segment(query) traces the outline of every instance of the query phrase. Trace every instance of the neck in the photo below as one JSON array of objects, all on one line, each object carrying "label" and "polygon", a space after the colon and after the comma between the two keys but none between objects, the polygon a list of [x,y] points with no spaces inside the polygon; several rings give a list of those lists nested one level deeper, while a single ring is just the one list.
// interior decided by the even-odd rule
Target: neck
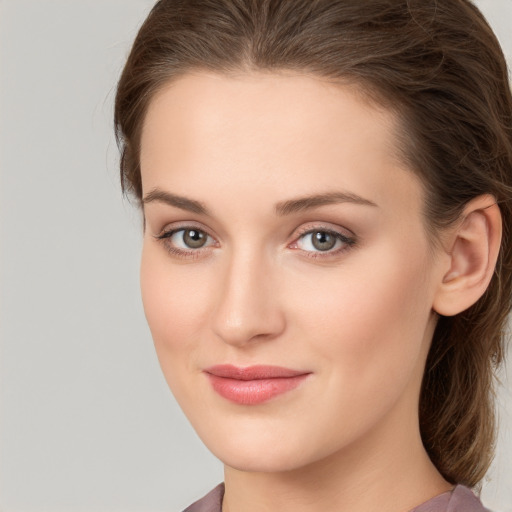
[{"label": "neck", "polygon": [[282,512],[311,512],[333,510],[340,512],[406,512],[435,496],[451,489],[451,485],[445,481],[429,459],[421,441],[417,418],[409,416],[409,421],[404,421],[403,411],[397,411],[379,425],[378,431],[368,433],[364,438],[324,459],[311,463],[305,467],[279,472],[246,472],[225,466],[225,483],[226,489],[223,505],[223,512],[268,512],[278,510]]}]

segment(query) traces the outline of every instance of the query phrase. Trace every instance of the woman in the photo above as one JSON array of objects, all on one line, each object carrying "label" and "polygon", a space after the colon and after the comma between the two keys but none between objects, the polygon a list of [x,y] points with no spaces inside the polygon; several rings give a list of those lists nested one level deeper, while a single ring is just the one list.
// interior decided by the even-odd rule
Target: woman
[{"label": "woman", "polygon": [[145,311],[163,372],[173,393],[204,443],[225,465],[225,481],[187,511],[318,510],[354,511],[483,511],[482,505],[468,488],[477,486],[491,463],[494,430],[492,394],[493,372],[502,360],[506,319],[511,301],[512,100],[503,55],[493,33],[477,9],[467,0],[369,0],[162,0],[155,5],[138,34],[117,88],[115,123],[122,154],[121,183],[138,201],[145,217],[141,283]]}]

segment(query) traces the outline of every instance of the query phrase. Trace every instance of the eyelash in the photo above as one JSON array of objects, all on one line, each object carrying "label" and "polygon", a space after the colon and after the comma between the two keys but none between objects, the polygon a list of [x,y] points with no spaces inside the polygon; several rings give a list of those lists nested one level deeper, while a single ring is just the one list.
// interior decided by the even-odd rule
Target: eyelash
[{"label": "eyelash", "polygon": [[[319,226],[309,227],[301,229],[295,239],[288,247],[294,250],[300,250],[307,257],[315,259],[322,258],[333,258],[349,250],[356,245],[357,241],[356,236],[348,236],[330,228]],[[169,253],[174,256],[184,259],[196,259],[201,257],[204,251],[210,248],[213,244],[201,248],[184,250],[171,245],[169,241],[176,233],[194,230],[202,233],[212,240],[215,240],[207,231],[198,227],[191,225],[185,225],[167,230],[153,237],[161,242]],[[335,238],[337,242],[341,242],[342,246],[334,250],[320,251],[312,251],[302,250],[297,247],[298,242],[305,237],[318,232],[325,233]]]},{"label": "eyelash", "polygon": [[[302,250],[302,251],[307,257],[315,259],[322,258],[333,258],[349,250],[356,245],[357,241],[356,236],[348,236],[331,228],[320,226],[316,226],[312,227],[306,227],[300,230],[294,241],[291,245],[291,249],[295,249],[300,239],[318,232],[327,234],[334,237],[337,244],[338,240],[342,245],[336,249],[324,251],[308,251]],[[297,248],[298,251],[302,249]]]},{"label": "eyelash", "polygon": [[175,233],[190,231],[194,230],[202,233],[210,239],[214,240],[212,236],[208,232],[201,228],[191,225],[184,225],[171,229],[165,230],[154,237],[163,244],[165,248],[171,255],[184,259],[195,259],[200,258],[204,250],[208,249],[212,245],[195,249],[191,249],[187,250],[178,248],[171,245],[170,240]]}]

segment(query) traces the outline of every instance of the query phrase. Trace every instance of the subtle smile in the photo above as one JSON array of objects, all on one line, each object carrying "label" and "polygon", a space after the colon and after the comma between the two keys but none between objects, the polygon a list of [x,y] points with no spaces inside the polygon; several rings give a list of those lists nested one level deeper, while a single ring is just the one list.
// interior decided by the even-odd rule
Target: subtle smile
[{"label": "subtle smile", "polygon": [[224,398],[238,404],[245,405],[257,405],[296,388],[312,373],[310,372],[298,371],[282,367],[258,365],[242,368],[231,365],[215,365],[204,370],[214,390]]}]

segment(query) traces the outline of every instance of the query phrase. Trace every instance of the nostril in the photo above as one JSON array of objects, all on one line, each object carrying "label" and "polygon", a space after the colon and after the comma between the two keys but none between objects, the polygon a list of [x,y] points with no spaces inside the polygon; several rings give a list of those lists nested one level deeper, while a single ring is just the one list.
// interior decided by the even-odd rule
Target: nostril
[{"label": "nostril", "polygon": [[254,250],[249,250],[245,244],[243,254],[239,251],[225,261],[225,273],[218,276],[218,286],[216,290],[215,303],[212,309],[212,327],[214,334],[220,338],[226,343],[238,346],[273,339],[284,330],[285,320],[281,306],[275,288],[275,269],[270,268],[269,264],[256,255]]},{"label": "nostril", "polygon": [[249,303],[239,301],[232,299],[221,304],[213,314],[213,330],[217,336],[221,338],[226,343],[239,346],[249,343],[253,343],[259,341],[264,341],[272,339],[279,335],[284,330],[285,320],[283,315],[278,305],[268,300],[261,301],[253,300]]}]

